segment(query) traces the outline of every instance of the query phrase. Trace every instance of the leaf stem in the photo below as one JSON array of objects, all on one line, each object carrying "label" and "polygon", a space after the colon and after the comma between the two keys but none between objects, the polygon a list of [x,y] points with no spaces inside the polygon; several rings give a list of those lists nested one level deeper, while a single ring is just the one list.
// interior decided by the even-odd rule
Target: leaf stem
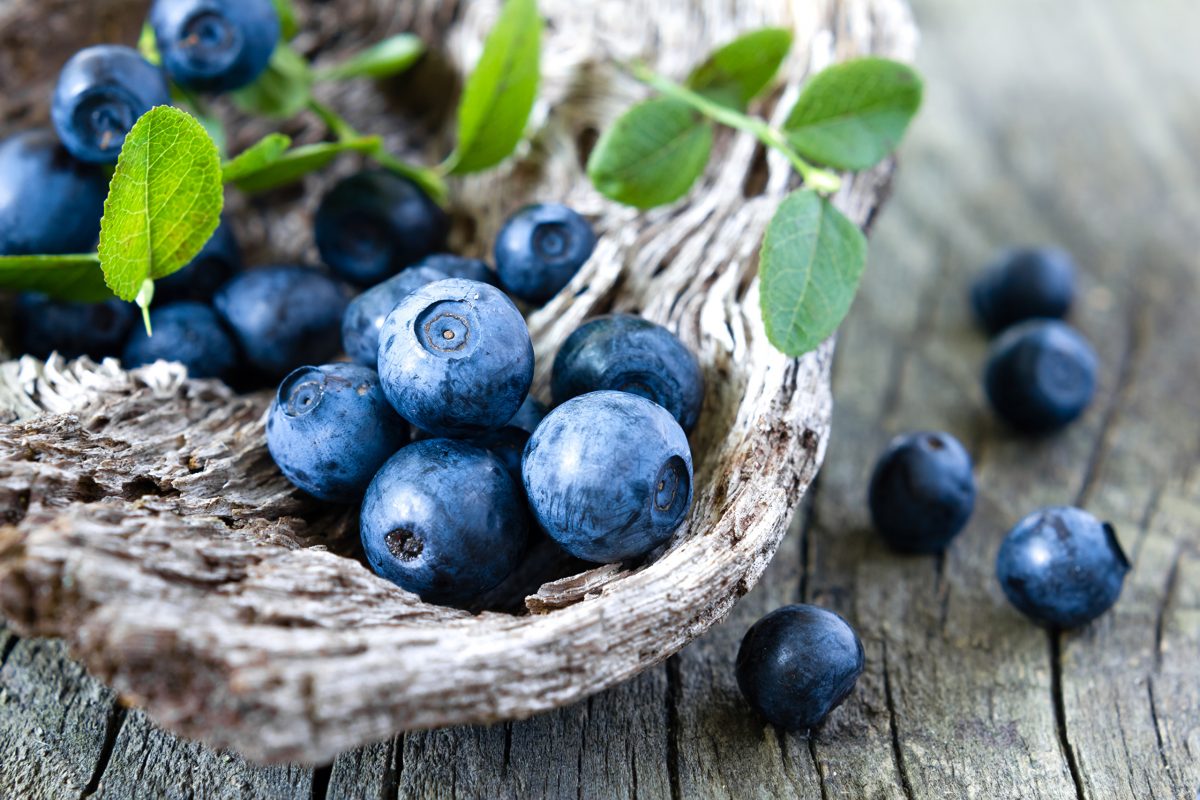
[{"label": "leaf stem", "polygon": [[801,157],[788,143],[785,134],[762,119],[745,114],[717,103],[656,73],[644,64],[636,62],[628,65],[629,72],[638,80],[666,96],[683,101],[708,118],[723,125],[752,134],[763,144],[783,154],[789,161],[808,187],[824,194],[836,192],[841,186],[842,178],[834,172],[814,166]]},{"label": "leaf stem", "polygon": [[314,97],[310,97],[308,101],[308,108],[324,122],[327,127],[331,130],[340,142],[347,142],[359,138],[359,134],[352,125],[333,109],[318,100]]}]

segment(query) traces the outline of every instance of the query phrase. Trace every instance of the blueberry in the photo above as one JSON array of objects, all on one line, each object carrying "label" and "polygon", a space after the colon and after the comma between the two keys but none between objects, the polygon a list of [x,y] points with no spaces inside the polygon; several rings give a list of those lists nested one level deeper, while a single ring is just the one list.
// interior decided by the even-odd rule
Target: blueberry
[{"label": "blueberry", "polygon": [[545,407],[531,396],[527,396],[517,413],[508,421],[508,426],[521,429],[531,434],[545,417],[548,412]]},{"label": "blueberry", "polygon": [[60,73],[53,97],[51,115],[54,126],[63,145],[78,159],[98,163],[115,163],[126,136],[137,120],[153,107],[172,103],[164,74],[132,48],[115,45],[97,45],[79,51],[65,65]]},{"label": "blueberry", "polygon": [[982,326],[993,335],[1017,323],[1033,318],[1064,318],[1068,312],[1075,297],[1075,265],[1069,253],[1055,248],[1023,248],[1005,252],[972,286],[971,299],[974,310]]},{"label": "blueberry", "polygon": [[817,726],[849,696],[864,668],[864,649],[855,631],[842,617],[824,609],[809,605],[797,604],[782,607],[766,615],[750,628],[741,642],[736,661],[737,683],[748,703],[772,724],[789,731],[805,731]]},{"label": "blueberry", "polygon": [[444,247],[449,230],[449,218],[413,181],[384,170],[375,169],[361,172],[339,181],[322,199],[315,218],[315,235],[317,246],[325,263],[346,280],[361,286],[375,285]]},{"label": "blueberry", "polygon": [[109,180],[100,167],[74,159],[49,130],[35,130],[16,135],[0,143],[0,255],[85,253],[95,251]]},{"label": "blueberry", "polygon": [[526,448],[523,466],[524,482],[533,513],[545,531],[569,553],[585,560],[604,563],[621,561],[642,555],[667,541],[684,521],[692,499],[692,460],[686,435],[667,410],[641,397],[623,392],[599,391],[573,398],[552,411],[536,429]]},{"label": "blueberry", "polygon": [[151,314],[153,336],[148,335],[143,327],[135,327],[124,350],[122,361],[125,368],[129,369],[162,360],[183,363],[192,378],[218,378],[227,376],[237,364],[237,347],[215,312],[208,306],[194,301],[156,307]]},{"label": "blueberry", "polygon": [[318,499],[334,502],[350,502],[360,498],[381,466],[405,444],[408,428],[385,400],[375,370],[351,363],[336,363],[318,367],[307,366],[296,369],[281,382],[269,413],[266,432],[268,448],[274,460],[289,481]]},{"label": "blueberry", "polygon": [[501,291],[487,284],[461,279],[448,279],[425,285],[406,296],[387,318],[381,331],[378,366],[386,395],[400,414],[422,430],[441,436],[466,436],[504,427],[520,408],[532,382],[534,359],[529,333],[521,313]]},{"label": "blueberry", "polygon": [[449,277],[434,269],[421,266],[407,269],[364,292],[351,301],[345,312],[342,327],[343,348],[349,357],[356,362],[373,367],[377,366],[380,332],[386,318],[399,302],[413,291],[429,283],[444,280]]},{"label": "blueberry", "polygon": [[40,294],[28,293],[17,296],[15,317],[23,351],[40,359],[46,359],[53,351],[70,360],[85,355],[97,360],[119,354],[138,316],[136,308],[131,304],[115,299],[96,304],[74,303],[52,300]]},{"label": "blueberry", "polygon": [[465,606],[475,603],[482,593],[498,585],[516,568],[525,550],[529,531],[528,510],[503,465],[484,449],[463,441],[432,439],[408,445],[386,463],[369,486],[362,506],[360,531],[369,564],[376,573],[429,602]]},{"label": "blueberry", "polygon": [[166,71],[179,86],[201,91],[223,92],[241,88],[255,81],[266,68],[279,39],[281,26],[273,0],[155,0],[149,18]]},{"label": "blueberry", "polygon": [[1063,629],[1079,627],[1101,615],[1115,603],[1121,592],[1123,581],[1131,566],[1110,524],[1101,522],[1084,510],[1068,507],[1052,507],[1035,512],[1026,517],[1009,532],[999,551],[996,566],[997,577],[1010,602],[1024,614],[1040,624]]},{"label": "blueberry", "polygon": [[340,351],[339,330],[347,299],[342,286],[316,270],[297,266],[273,266],[245,272],[224,285],[214,297],[214,306],[235,337],[245,356],[252,366],[269,377],[277,378],[304,364],[329,360]]},{"label": "blueberry", "polygon": [[487,450],[501,462],[516,485],[523,490],[522,468],[523,454],[531,433],[511,424],[498,430],[486,432],[472,439],[473,443]]},{"label": "blueberry", "polygon": [[420,266],[432,268],[444,273],[447,277],[468,279],[498,286],[498,276],[484,261],[450,254],[433,254],[420,262]]},{"label": "blueberry", "polygon": [[553,364],[552,389],[555,401],[559,403],[578,395],[602,389],[631,392],[657,403],[670,411],[686,432],[690,431],[698,421],[704,394],[703,376],[697,359],[676,336],[661,326],[632,315],[616,314],[596,318],[587,322],[571,334],[561,348]]},{"label": "blueberry", "polygon": [[195,258],[180,270],[155,282],[154,302],[165,304],[184,301],[210,302],[218,289],[242,269],[240,250],[231,226],[225,218]]},{"label": "blueberry", "polygon": [[1088,342],[1074,329],[1062,322],[1045,320],[1031,320],[1009,329],[994,342],[989,354],[984,377],[985,392],[995,412],[1016,430],[1029,433],[1046,433],[1062,428],[1080,416],[1090,403],[1096,390],[1097,357]]},{"label": "blueberry", "polygon": [[868,496],[870,510],[875,526],[893,548],[904,552],[935,553],[944,550],[967,523],[973,511],[976,491],[970,456],[955,438],[943,432],[918,432],[895,437],[880,456],[871,478]]},{"label": "blueberry", "polygon": [[592,254],[596,245],[596,236],[588,221],[570,208],[557,204],[545,204],[526,207],[511,217],[502,228],[495,242],[495,261],[501,284],[513,296],[534,304],[545,303],[567,285]]}]

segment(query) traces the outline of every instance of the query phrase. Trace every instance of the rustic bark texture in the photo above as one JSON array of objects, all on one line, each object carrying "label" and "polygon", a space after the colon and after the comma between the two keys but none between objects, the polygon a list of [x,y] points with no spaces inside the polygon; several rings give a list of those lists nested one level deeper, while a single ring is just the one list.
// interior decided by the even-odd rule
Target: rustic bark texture
[{"label": "rustic bark texture", "polygon": [[[905,58],[913,54],[914,28],[902,0],[832,0],[790,10],[769,2],[720,3],[546,0],[545,74],[531,145],[508,169],[454,185],[459,243],[465,252],[483,252],[504,218],[525,201],[554,198],[588,212],[602,237],[596,255],[569,288],[529,318],[539,362],[538,392],[557,346],[584,318],[609,309],[637,312],[671,326],[699,355],[709,383],[703,419],[692,439],[696,460],[695,500],[688,520],[668,546],[646,562],[546,585],[527,602],[536,614],[467,613],[430,606],[372,575],[355,556],[353,511],[324,509],[303,498],[278,475],[263,446],[264,394],[238,398],[218,384],[187,381],[178,369],[161,365],[126,374],[109,364],[15,361],[0,367],[0,405],[12,422],[0,429],[0,504],[9,516],[0,532],[0,610],[22,635],[61,636],[89,669],[167,728],[267,761],[332,759],[339,752],[400,730],[518,718],[567,704],[626,679],[671,655],[718,620],[758,581],[823,456],[830,419],[829,374],[832,343],[797,361],[783,357],[766,342],[758,310],[755,254],[766,224],[793,180],[782,158],[765,159],[749,136],[721,136],[712,168],[686,204],[644,215],[601,201],[581,174],[587,143],[643,90],[612,68],[612,59],[649,58],[668,74],[680,74],[705,50],[736,31],[771,23],[792,26],[798,39],[780,112],[811,67],[867,52]],[[500,3],[460,4],[429,1],[414,3],[352,2],[307,7],[311,18],[299,46],[323,58],[394,29],[414,29],[445,45],[452,64],[471,63]],[[307,217],[329,175],[312,180],[305,194],[273,205],[251,200],[235,218],[245,237],[277,259],[311,257]],[[365,83],[333,98],[368,130],[402,129],[401,110]],[[891,173],[886,165],[849,181],[837,202],[858,223],[869,222]],[[75,4],[17,4],[6,11],[5,36],[75,12]],[[399,149],[445,153],[445,135],[411,129]]]}]

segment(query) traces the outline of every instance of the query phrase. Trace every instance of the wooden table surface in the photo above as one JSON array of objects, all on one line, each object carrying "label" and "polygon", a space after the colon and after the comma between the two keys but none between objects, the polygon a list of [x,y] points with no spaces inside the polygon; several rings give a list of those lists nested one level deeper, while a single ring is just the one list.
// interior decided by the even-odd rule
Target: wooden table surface
[{"label": "wooden table surface", "polygon": [[[160,732],[70,661],[56,641],[19,640],[0,624],[0,798],[630,797],[975,798],[1063,798],[1193,800],[1200,785],[1200,173],[1200,6],[1192,0],[1007,0],[1003,3],[917,0],[928,103],[904,150],[893,202],[874,230],[871,268],[838,348],[835,434],[821,479],[763,581],[722,624],[663,666],[577,706],[520,723],[405,735],[343,756],[328,767],[259,767]],[[1073,320],[1093,341],[1104,363],[1098,400],[1081,423],[1043,442],[1014,438],[988,416],[978,380],[987,342],[971,326],[963,294],[971,276],[998,246],[1020,242],[1058,242],[1074,251],[1083,269],[1083,292]],[[768,610],[800,599],[836,609],[856,624],[867,650],[867,669],[853,698],[811,739],[777,733],[748,714],[736,692],[731,663],[745,627]],[[1116,609],[1083,631],[1054,636],[1026,622],[1006,604],[992,574],[1001,535],[1023,514],[1041,505],[1073,503],[1112,520],[1135,564]],[[869,529],[863,497],[871,462],[893,432],[941,427],[962,439],[976,458],[980,497],[969,527],[943,558],[902,558],[887,551]]]}]

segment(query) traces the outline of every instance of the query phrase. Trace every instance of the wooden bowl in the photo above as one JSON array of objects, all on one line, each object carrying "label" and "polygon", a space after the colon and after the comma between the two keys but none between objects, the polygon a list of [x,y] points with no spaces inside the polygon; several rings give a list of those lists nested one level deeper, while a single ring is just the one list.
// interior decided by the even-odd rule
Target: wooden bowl
[{"label": "wooden bowl", "polygon": [[[798,44],[786,70],[787,83],[766,104],[767,113],[785,113],[806,73],[829,62],[871,53],[908,59],[915,45],[915,30],[903,0],[816,0],[812,2],[664,0],[540,0],[547,19],[543,82],[529,145],[504,170],[454,183],[455,246],[466,253],[485,254],[503,218],[527,201],[568,202],[592,218],[601,237],[596,254],[565,291],[529,318],[539,364],[534,392],[545,399],[548,367],[559,344],[585,318],[612,310],[635,312],[671,327],[700,356],[708,386],[701,423],[694,435],[695,499],[688,520],[670,543],[641,564],[599,566],[528,587],[516,613],[470,613],[432,606],[376,577],[355,556],[355,511],[321,507],[291,488],[265,453],[263,419],[269,394],[237,396],[219,383],[187,380],[180,366],[161,364],[125,373],[114,363],[19,360],[0,364],[0,445],[0,612],[23,634],[63,637],[88,669],[168,729],[266,761],[326,761],[344,750],[408,729],[520,718],[577,701],[663,661],[720,619],[758,581],[820,464],[829,432],[831,342],[797,361],[778,354],[766,341],[758,306],[757,253],[765,226],[794,181],[786,163],[741,134],[721,132],[710,170],[684,203],[643,215],[605,201],[590,186],[581,167],[598,132],[644,91],[610,67],[613,59],[645,58],[667,75],[682,76],[709,48],[753,27],[771,24],[794,27]],[[342,0],[306,6],[299,48],[323,61],[396,30],[415,30],[440,51],[413,74],[380,87],[366,82],[321,90],[363,130],[385,133],[392,147],[428,162],[446,153],[454,67],[473,63],[500,2]],[[0,107],[7,130],[44,122],[46,100],[59,60],[90,40],[134,41],[145,1],[20,0],[0,10]],[[309,226],[315,199],[336,176],[358,166],[350,159],[298,190],[249,201],[230,194],[237,229],[253,262],[315,259]],[[866,225],[877,209],[890,175],[890,164],[849,180],[836,202],[853,220]],[[222,107],[241,146],[266,130]],[[318,121],[305,116],[284,126],[301,141],[322,135]]]}]

